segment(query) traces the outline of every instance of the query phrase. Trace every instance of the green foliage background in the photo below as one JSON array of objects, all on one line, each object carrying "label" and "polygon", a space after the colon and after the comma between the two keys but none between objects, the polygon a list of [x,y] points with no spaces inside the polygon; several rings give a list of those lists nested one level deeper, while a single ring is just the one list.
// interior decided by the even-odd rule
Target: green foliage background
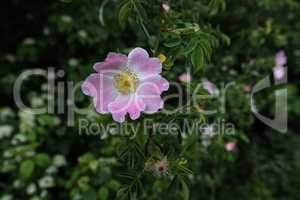
[{"label": "green foliage background", "polygon": [[[201,199],[288,200],[299,199],[300,178],[300,140],[298,135],[300,103],[298,87],[300,56],[300,3],[296,0],[227,0],[203,0],[199,1],[187,0],[124,0],[78,0],[32,1],[11,0],[2,3],[1,10],[0,88],[1,92],[0,105],[0,194],[1,200],[16,199],[89,199]],[[134,140],[124,136],[111,136],[102,141],[99,135],[79,135],[78,119],[88,119],[92,122],[107,124],[112,122],[111,116],[97,114],[90,108],[91,112],[87,115],[75,115],[75,126],[66,126],[67,114],[52,114],[32,115],[29,109],[20,109],[15,105],[13,97],[13,86],[20,73],[29,69],[54,67],[56,71],[64,69],[65,75],[56,81],[80,83],[93,71],[92,64],[103,60],[108,52],[127,53],[136,46],[146,48],[154,57],[163,52],[167,57],[163,74],[169,81],[178,81],[178,76],[189,69],[192,75],[192,87],[198,83],[205,77],[218,85],[234,81],[236,85],[226,95],[226,114],[220,112],[210,116],[203,116],[193,109],[191,113],[183,112],[166,116],[160,113],[143,116],[139,121],[150,119],[156,122],[167,122],[171,120],[182,126],[183,119],[196,120],[202,123],[212,123],[221,118],[236,125],[236,135],[213,138],[209,147],[203,146],[201,136],[193,134],[182,138],[182,133],[151,137],[140,133]],[[274,66],[274,56],[280,50],[284,50],[288,57],[288,84],[281,86],[288,88],[288,134],[282,134],[266,126],[254,118],[250,110],[249,94],[243,90],[245,85],[253,85],[266,76],[271,74]],[[27,105],[34,107],[43,107],[47,105],[47,86],[44,78],[30,78],[22,88],[22,95]],[[170,163],[170,173],[163,176],[158,176],[145,170],[145,165],[153,159],[166,156]],[[274,104],[274,87],[260,95],[258,103],[260,110],[272,116]],[[74,98],[78,107],[90,105],[90,98],[84,97],[78,89]],[[231,140],[237,143],[237,149],[233,152],[226,151],[224,145]],[[202,107],[218,107],[220,102],[212,101],[198,101]],[[162,11],[161,3],[168,3],[172,10],[167,13]],[[166,107],[172,108],[176,107],[176,102],[166,102]],[[171,88],[166,94],[172,94],[175,88]],[[130,124],[138,123],[129,120]]]}]

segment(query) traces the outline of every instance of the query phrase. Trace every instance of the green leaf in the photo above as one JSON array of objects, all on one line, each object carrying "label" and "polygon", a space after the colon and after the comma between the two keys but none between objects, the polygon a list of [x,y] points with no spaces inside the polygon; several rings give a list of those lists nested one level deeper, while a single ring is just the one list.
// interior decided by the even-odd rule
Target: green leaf
[{"label": "green leaf", "polygon": [[121,200],[125,199],[129,199],[127,197],[129,196],[129,192],[128,188],[122,188],[118,190],[117,195],[117,199]]},{"label": "green leaf", "polygon": [[198,70],[202,70],[204,65],[204,54],[202,49],[201,46],[198,45],[195,49],[191,55],[191,61],[193,66]]},{"label": "green leaf", "polygon": [[171,68],[174,64],[174,62],[169,56],[166,61],[165,60],[163,67],[164,65],[164,69],[168,70],[171,69]]},{"label": "green leaf", "polygon": [[165,46],[169,48],[175,47],[181,44],[181,38],[175,38],[169,41],[164,43],[164,47]]},{"label": "green leaf", "polygon": [[224,34],[221,34],[222,41],[227,45],[230,45],[231,44],[231,40],[230,37],[223,33]]},{"label": "green leaf", "polygon": [[38,120],[41,125],[47,126],[51,126],[51,127],[59,125],[61,121],[60,118],[59,118],[55,116],[43,115],[39,117]]},{"label": "green leaf", "polygon": [[184,50],[184,54],[187,55],[191,53],[196,48],[198,43],[198,39],[196,38],[192,38],[189,42]]},{"label": "green leaf", "polygon": [[189,200],[190,198],[189,188],[188,187],[186,183],[182,178],[181,181],[182,187],[182,191],[183,199],[185,200]]},{"label": "green leaf", "polygon": [[211,58],[212,50],[212,48],[208,40],[203,40],[205,39],[201,40],[200,41],[201,47],[203,50],[205,57],[207,60],[208,61],[210,62]]},{"label": "green leaf", "polygon": [[45,167],[49,165],[51,161],[48,155],[44,153],[41,153],[37,155],[35,159],[37,165],[43,167]]},{"label": "green leaf", "polygon": [[128,18],[131,8],[131,4],[129,0],[128,2],[124,3],[121,7],[119,13],[118,19],[119,19],[120,26],[123,27],[125,26],[127,18]]},{"label": "green leaf", "polygon": [[102,200],[107,200],[109,195],[109,190],[107,188],[103,187],[99,190],[98,195],[99,193],[99,199]]},{"label": "green leaf", "polygon": [[83,199],[86,200],[96,200],[97,198],[97,194],[95,190],[91,189],[89,189],[89,190],[83,193]]},{"label": "green leaf", "polygon": [[148,16],[146,11],[143,6],[142,6],[140,2],[136,1],[133,1],[134,5],[136,9],[136,10],[140,16],[142,21],[146,21],[148,20]]},{"label": "green leaf", "polygon": [[30,160],[25,160],[27,161],[23,161],[20,166],[19,171],[19,172],[21,176],[21,177],[26,178],[27,178],[31,177],[34,169],[34,162]]}]

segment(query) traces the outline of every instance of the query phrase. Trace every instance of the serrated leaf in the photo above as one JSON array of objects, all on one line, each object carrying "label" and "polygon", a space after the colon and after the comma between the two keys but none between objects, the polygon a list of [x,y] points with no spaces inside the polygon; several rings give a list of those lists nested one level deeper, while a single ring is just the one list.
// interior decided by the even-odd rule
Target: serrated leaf
[{"label": "serrated leaf", "polygon": [[122,200],[127,198],[129,193],[129,192],[127,188],[122,188],[118,190],[117,195],[117,199]]},{"label": "serrated leaf", "polygon": [[118,15],[119,22],[121,27],[124,27],[127,19],[129,15],[131,8],[131,4],[129,0],[128,2],[124,3],[121,7],[119,13],[119,17]]},{"label": "serrated leaf", "polygon": [[196,38],[192,38],[187,45],[187,46],[184,50],[184,54],[187,55],[191,53],[197,46],[198,42],[198,39]]},{"label": "serrated leaf", "polygon": [[195,49],[191,55],[191,61],[193,66],[198,70],[202,70],[204,65],[204,54],[202,48],[198,45]]},{"label": "serrated leaf", "polygon": [[164,43],[164,47],[165,46],[169,48],[175,47],[181,44],[181,38],[178,38],[174,39],[170,41]]},{"label": "serrated leaf", "polygon": [[200,42],[201,48],[202,48],[206,59],[210,62],[211,59],[212,49],[210,45],[208,40],[200,40]]}]

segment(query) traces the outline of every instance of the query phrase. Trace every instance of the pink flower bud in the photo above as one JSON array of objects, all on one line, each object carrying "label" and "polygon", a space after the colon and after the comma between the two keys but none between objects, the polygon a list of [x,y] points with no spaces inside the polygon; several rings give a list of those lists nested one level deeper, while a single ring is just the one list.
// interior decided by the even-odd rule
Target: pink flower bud
[{"label": "pink flower bud", "polygon": [[171,11],[170,10],[170,6],[166,3],[163,3],[161,6],[162,11],[167,12]]},{"label": "pink flower bud", "polygon": [[284,51],[280,51],[276,54],[275,59],[276,66],[282,66],[286,65],[287,61],[287,56],[286,56]]},{"label": "pink flower bud", "polygon": [[191,80],[191,75],[188,73],[184,73],[180,75],[179,78],[180,81],[185,83],[189,83]]},{"label": "pink flower bud", "polygon": [[244,91],[247,92],[251,92],[251,88],[252,90],[251,85],[245,85],[244,87]]},{"label": "pink flower bud", "polygon": [[235,150],[236,148],[236,143],[234,142],[230,142],[225,145],[225,149],[230,152]]}]

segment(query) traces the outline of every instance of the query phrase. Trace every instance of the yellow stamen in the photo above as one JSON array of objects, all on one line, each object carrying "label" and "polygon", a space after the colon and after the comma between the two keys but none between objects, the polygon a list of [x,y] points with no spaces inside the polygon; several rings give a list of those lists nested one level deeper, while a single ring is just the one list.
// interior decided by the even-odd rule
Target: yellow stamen
[{"label": "yellow stamen", "polygon": [[137,88],[139,82],[138,78],[136,74],[127,69],[119,74],[118,74],[113,77],[114,83],[115,88],[122,94],[129,94],[135,92],[135,91]]}]

